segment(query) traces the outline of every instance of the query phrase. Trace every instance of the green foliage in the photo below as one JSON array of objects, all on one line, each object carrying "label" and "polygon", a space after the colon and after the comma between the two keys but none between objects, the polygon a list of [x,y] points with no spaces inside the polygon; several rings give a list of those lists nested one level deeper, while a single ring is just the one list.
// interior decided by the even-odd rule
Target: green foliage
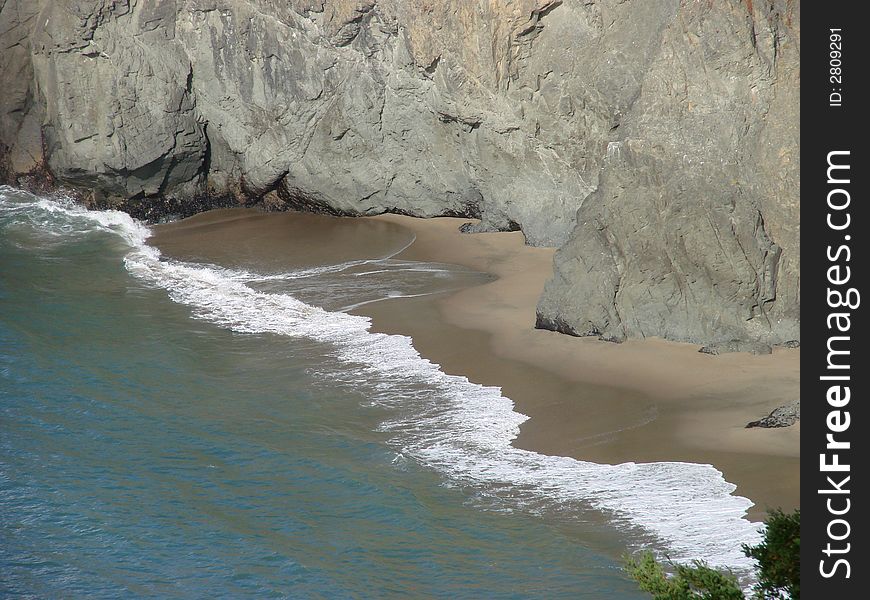
[{"label": "green foliage", "polygon": [[626,563],[626,570],[638,583],[641,589],[652,594],[655,600],[744,600],[743,595],[735,577],[729,572],[721,572],[711,568],[701,561],[694,561],[692,565],[674,565],[675,573],[671,578],[667,575],[662,565],[658,563],[651,552],[646,552],[637,557],[629,558]]},{"label": "green foliage", "polygon": [[[757,583],[753,589],[755,598],[762,600],[779,600],[783,598],[800,599],[800,509],[788,515],[778,509],[770,512],[765,522],[766,528],[762,542],[756,546],[743,545],[743,553],[757,561]],[[695,561],[690,565],[672,564],[673,575],[669,575],[650,551],[626,559],[625,571],[637,581],[641,589],[651,594],[655,600],[744,600],[744,596],[734,575],[730,572],[717,571],[701,561]]]},{"label": "green foliage", "polygon": [[757,598],[765,600],[786,597],[796,600],[800,599],[800,509],[791,514],[786,514],[778,509],[770,512],[765,522],[766,528],[763,541],[756,546],[743,545],[744,553],[758,562],[757,576],[758,582],[753,589]]}]

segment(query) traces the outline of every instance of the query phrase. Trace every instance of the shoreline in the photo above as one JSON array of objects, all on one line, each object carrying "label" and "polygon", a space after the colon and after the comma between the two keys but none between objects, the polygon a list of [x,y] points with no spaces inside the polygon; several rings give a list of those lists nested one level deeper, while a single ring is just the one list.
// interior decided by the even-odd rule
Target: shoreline
[{"label": "shoreline", "polygon": [[[410,335],[418,351],[448,372],[465,375],[477,383],[500,386],[515,405],[515,410],[529,416],[513,445],[529,450],[603,463],[670,461],[708,463],[724,473],[726,480],[738,486],[735,494],[745,496],[755,503],[748,516],[754,521],[763,520],[769,507],[790,510],[799,506],[799,455],[800,423],[781,429],[745,429],[745,425],[799,396],[799,349],[776,348],[771,355],[727,354],[712,356],[697,352],[700,346],[657,339],[629,340],[618,345],[593,338],[579,338],[534,328],[536,304],[544,283],[551,275],[554,249],[525,246],[522,232],[463,234],[457,228],[468,219],[444,218],[424,220],[395,214],[367,218],[401,225],[415,232],[416,241],[396,258],[457,264],[494,275],[496,280],[442,296],[419,300],[413,310],[400,311],[400,301],[387,300],[356,311],[373,319],[373,330]],[[418,311],[429,302],[441,326],[427,329],[401,313]],[[475,347],[475,353],[456,350]]]},{"label": "shoreline", "polygon": [[[393,258],[454,264],[494,276],[491,281],[452,291],[414,298],[387,299],[366,304],[350,312],[372,318],[372,331],[410,336],[417,351],[450,374],[465,375],[473,382],[498,387],[514,402],[515,410],[529,416],[512,445],[544,454],[565,456],[600,463],[671,461],[713,464],[738,489],[734,492],[756,503],[747,516],[753,521],[763,520],[767,508],[791,509],[799,505],[799,423],[784,429],[745,429],[745,425],[799,394],[799,349],[775,349],[771,356],[732,354],[711,356],[699,353],[697,346],[654,339],[617,344],[534,329],[536,302],[552,268],[553,249],[525,246],[522,232],[463,234],[457,228],[469,219],[447,217],[424,219],[395,215],[345,219],[300,213],[266,213],[230,208],[242,220],[217,210],[220,221],[208,223],[209,216],[198,218],[206,226],[189,228],[190,220],[156,227],[154,242],[162,251],[180,258],[219,256],[235,261],[241,239],[248,260],[268,264],[273,260],[300,262],[296,253],[305,248],[304,262],[383,256],[386,249],[407,246]],[[350,240],[336,237],[318,238],[324,224],[328,228],[359,230]],[[192,235],[191,231],[207,232],[207,237]],[[256,245],[248,238],[257,229]]]}]

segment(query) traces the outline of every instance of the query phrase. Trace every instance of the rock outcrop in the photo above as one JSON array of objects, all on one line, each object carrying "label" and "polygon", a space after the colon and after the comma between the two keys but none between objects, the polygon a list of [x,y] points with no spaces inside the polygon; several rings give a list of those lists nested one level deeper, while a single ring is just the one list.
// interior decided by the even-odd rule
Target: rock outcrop
[{"label": "rock outcrop", "polygon": [[657,1],[491,0],[0,0],[0,179],[23,185],[39,180],[80,189],[94,202],[146,214],[223,199],[351,215],[397,212],[421,216],[451,215],[481,218],[472,231],[522,230],[529,244],[559,246],[555,272],[539,303],[538,326],[615,340],[652,335],[701,343],[744,339],[770,345],[799,338],[798,171],[799,2],[788,0]]},{"label": "rock outcrop", "polygon": [[745,428],[778,428],[791,426],[800,420],[800,400],[795,401],[775,409],[767,416],[759,420],[748,423]]}]

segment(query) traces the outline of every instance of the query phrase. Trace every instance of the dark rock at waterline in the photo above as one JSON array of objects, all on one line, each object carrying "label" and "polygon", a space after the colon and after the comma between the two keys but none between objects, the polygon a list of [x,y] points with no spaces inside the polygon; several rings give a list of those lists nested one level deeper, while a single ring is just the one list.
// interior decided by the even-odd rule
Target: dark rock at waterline
[{"label": "dark rock at waterline", "polygon": [[798,400],[775,409],[767,416],[759,420],[748,423],[745,428],[753,428],[757,427],[766,428],[773,428],[786,427],[792,425],[800,419],[800,401]]},{"label": "dark rock at waterline", "polygon": [[227,205],[261,203],[267,207],[356,216],[390,212],[426,217],[448,215],[481,219],[468,231],[522,231],[528,244],[559,247],[553,274],[538,303],[538,327],[613,340],[652,336],[701,344],[731,339],[775,345],[799,339],[799,3],[783,0],[703,2],[652,2],[529,0],[469,4],[464,0],[231,0],[144,2],[125,0],[8,0],[0,3],[0,181],[77,188],[97,206],[109,205],[151,220]]},{"label": "dark rock at waterline", "polygon": [[230,208],[242,206],[236,197],[228,194],[220,195],[214,195],[206,194],[190,198],[181,199],[163,196],[152,198],[133,198],[129,199],[109,198],[94,194],[78,198],[89,208],[101,210],[114,209],[123,210],[135,218],[150,223],[185,218],[204,211],[222,208]]}]

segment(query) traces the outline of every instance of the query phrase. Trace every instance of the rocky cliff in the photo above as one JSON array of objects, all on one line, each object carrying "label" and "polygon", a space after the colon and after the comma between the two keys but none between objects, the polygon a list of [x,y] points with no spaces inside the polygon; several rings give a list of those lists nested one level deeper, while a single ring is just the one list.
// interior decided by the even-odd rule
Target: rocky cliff
[{"label": "rocky cliff", "polygon": [[554,274],[539,303],[538,325],[568,333],[617,339],[651,335],[702,343],[779,343],[799,338],[798,168],[799,2],[787,0],[203,0],[0,0],[0,179],[21,185],[44,183],[79,188],[93,203],[116,205],[145,215],[226,198],[340,214],[404,213],[421,216],[462,215],[482,219],[475,231],[521,229],[530,244],[559,246]]}]

